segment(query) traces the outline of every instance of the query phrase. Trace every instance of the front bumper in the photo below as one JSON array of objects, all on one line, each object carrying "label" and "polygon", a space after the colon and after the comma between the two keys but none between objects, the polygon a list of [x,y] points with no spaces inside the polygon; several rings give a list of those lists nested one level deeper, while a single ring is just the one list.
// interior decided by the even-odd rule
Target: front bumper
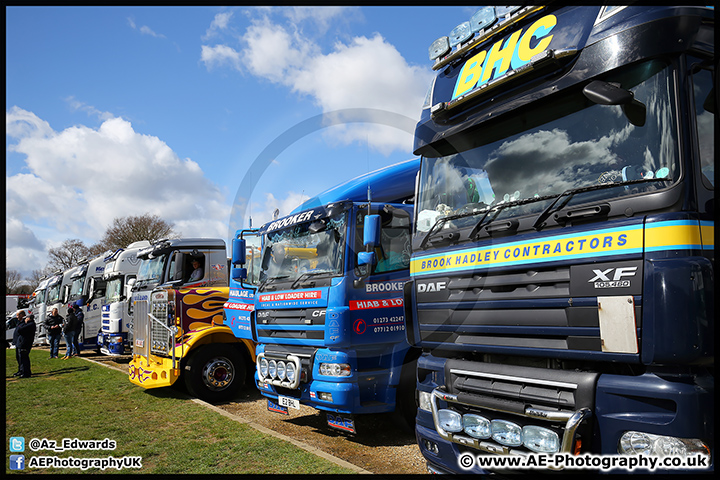
[{"label": "front bumper", "polygon": [[181,373],[179,362],[176,360],[174,369],[172,358],[164,358],[151,355],[148,362],[144,356],[134,355],[128,368],[129,380],[133,383],[146,389],[170,386],[180,377]]}]

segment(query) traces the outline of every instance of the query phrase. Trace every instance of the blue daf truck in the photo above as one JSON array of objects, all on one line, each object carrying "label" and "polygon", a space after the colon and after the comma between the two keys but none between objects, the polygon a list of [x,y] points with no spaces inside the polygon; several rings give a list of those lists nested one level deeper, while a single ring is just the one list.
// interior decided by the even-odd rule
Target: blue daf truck
[{"label": "blue daf truck", "polygon": [[406,340],[403,313],[403,287],[409,276],[412,200],[419,163],[419,159],[411,159],[353,179],[307,201],[288,216],[268,222],[257,231],[238,231],[233,242],[233,270],[225,321],[238,337],[256,340],[256,383],[263,395],[267,397],[269,410],[285,414],[303,404],[325,411],[329,427],[348,433],[356,433],[354,415],[393,412],[411,426],[416,413],[415,382],[415,362],[420,350],[410,348]]},{"label": "blue daf truck", "polygon": [[437,473],[502,472],[580,468],[616,473],[631,471],[714,471],[714,135],[717,100],[714,47],[714,9],[684,6],[551,6],[485,7],[429,47],[436,73],[416,128],[414,154],[421,158],[412,241],[411,279],[406,285],[404,298],[407,341],[423,350],[417,364],[418,407],[415,435],[429,471]]}]

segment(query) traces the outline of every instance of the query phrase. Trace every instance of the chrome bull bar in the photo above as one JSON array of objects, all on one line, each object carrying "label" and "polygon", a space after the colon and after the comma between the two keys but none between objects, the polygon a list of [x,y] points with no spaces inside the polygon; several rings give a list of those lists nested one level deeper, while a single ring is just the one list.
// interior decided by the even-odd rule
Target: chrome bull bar
[{"label": "chrome bull bar", "polygon": [[[498,444],[492,441],[488,441],[471,437],[467,435],[456,434],[446,431],[439,422],[437,398],[450,403],[454,403],[486,410],[512,414],[518,414],[518,412],[480,405],[459,399],[458,395],[446,393],[441,387],[434,389],[431,394],[431,404],[434,426],[438,434],[445,440],[458,444],[474,448],[483,452],[506,455],[529,455],[529,453]],[[559,453],[573,453],[573,443],[576,431],[584,419],[591,417],[592,413],[589,408],[581,408],[577,411],[567,412],[561,412],[529,407],[525,407],[523,415],[528,418],[558,422],[565,422],[564,431],[561,441]]]}]

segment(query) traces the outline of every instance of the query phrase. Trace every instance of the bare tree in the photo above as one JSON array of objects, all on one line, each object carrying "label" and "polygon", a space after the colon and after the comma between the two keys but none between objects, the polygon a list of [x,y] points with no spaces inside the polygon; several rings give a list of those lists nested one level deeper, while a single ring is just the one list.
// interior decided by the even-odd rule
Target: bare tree
[{"label": "bare tree", "polygon": [[40,270],[33,270],[30,275],[26,279],[29,284],[35,288],[39,285],[42,280],[54,271],[47,267]]},{"label": "bare tree", "polygon": [[16,291],[19,287],[22,280],[20,272],[16,270],[6,270],[6,294],[13,294],[17,293]]},{"label": "bare tree", "polygon": [[47,268],[53,271],[58,270],[65,270],[75,265],[84,257],[90,255],[90,251],[86,245],[79,239],[67,239],[59,247],[49,249],[48,253],[49,261]]},{"label": "bare tree", "polygon": [[91,247],[91,251],[98,254],[108,250],[114,251],[120,248],[125,248],[130,244],[137,241],[146,240],[151,243],[164,238],[179,238],[180,234],[173,231],[174,225],[162,219],[156,215],[146,214],[139,216],[132,216],[115,218],[111,226],[109,226],[100,242]]}]

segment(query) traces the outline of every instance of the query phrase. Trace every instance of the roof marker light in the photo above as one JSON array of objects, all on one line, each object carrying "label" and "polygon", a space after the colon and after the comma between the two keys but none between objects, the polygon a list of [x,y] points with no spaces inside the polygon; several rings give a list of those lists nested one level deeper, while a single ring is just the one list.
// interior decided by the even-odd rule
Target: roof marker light
[{"label": "roof marker light", "polygon": [[471,17],[470,22],[472,32],[478,32],[489,26],[494,23],[496,19],[495,8],[490,6],[491,7],[484,7],[479,10]]},{"label": "roof marker light", "polygon": [[468,40],[473,34],[470,24],[470,22],[463,22],[452,30],[449,35],[449,40],[451,48],[455,46]]},{"label": "roof marker light", "polygon": [[432,43],[429,49],[429,56],[430,60],[434,60],[443,56],[450,51],[450,45],[449,40],[447,36],[442,36],[444,37],[439,38]]}]

